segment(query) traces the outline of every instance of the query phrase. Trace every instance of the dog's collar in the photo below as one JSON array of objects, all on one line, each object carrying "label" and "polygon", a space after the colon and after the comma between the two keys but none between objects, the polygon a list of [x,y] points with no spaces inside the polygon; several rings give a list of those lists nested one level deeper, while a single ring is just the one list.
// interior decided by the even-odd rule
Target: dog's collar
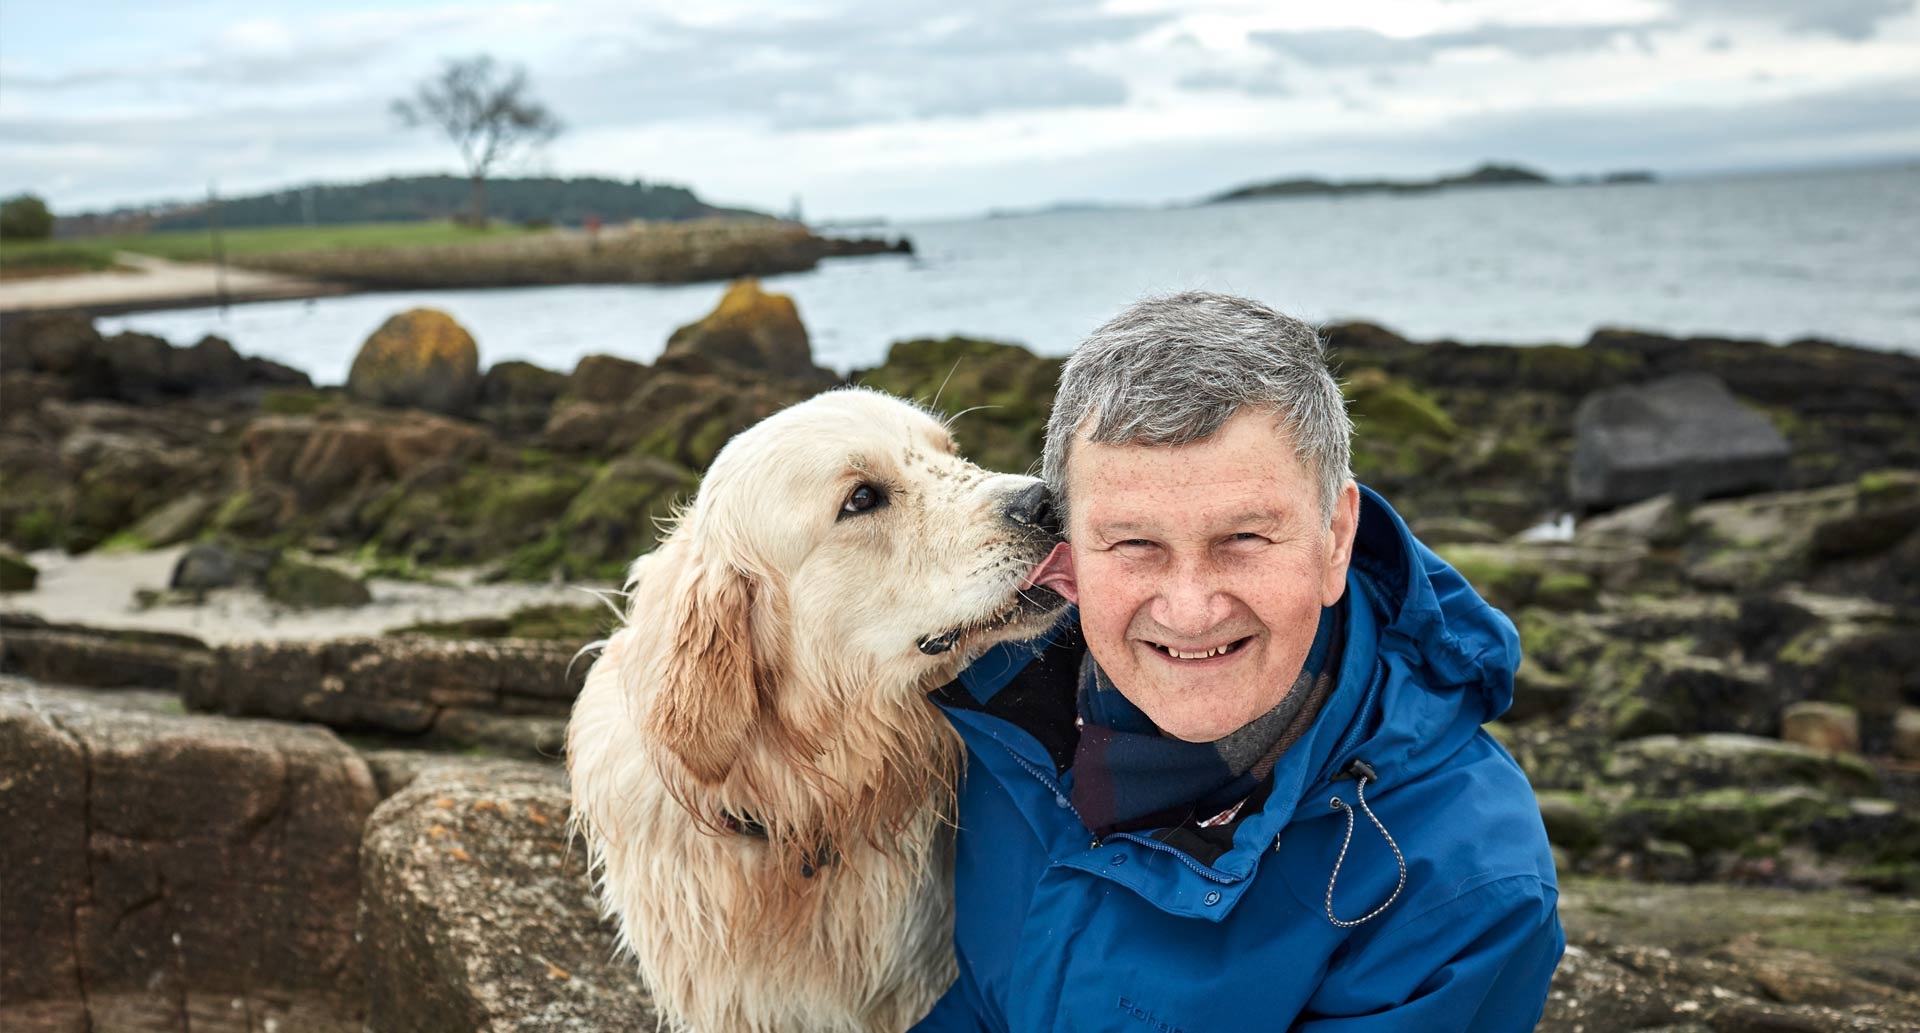
[{"label": "dog's collar", "polygon": [[[770,839],[767,827],[751,815],[737,815],[723,810],[720,815],[722,827],[734,834],[765,840]],[[837,858],[837,853],[830,845],[822,846],[815,856],[802,864],[801,873],[804,878],[813,878],[817,871],[833,863]]]}]

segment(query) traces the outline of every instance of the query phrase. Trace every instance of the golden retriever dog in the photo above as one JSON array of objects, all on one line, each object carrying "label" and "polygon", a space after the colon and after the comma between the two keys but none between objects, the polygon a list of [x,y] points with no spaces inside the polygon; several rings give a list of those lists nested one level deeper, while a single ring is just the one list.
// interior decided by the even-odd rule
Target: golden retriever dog
[{"label": "golden retriever dog", "polygon": [[668,1028],[706,1033],[875,1033],[904,1030],[922,1017],[953,980],[952,819],[964,748],[928,697],[988,645],[1042,634],[1065,602],[1026,577],[1052,548],[1045,490],[1035,478],[986,472],[961,458],[945,426],[914,405],[865,389],[839,389],[779,412],[730,440],[659,547],[632,565],[624,624],[606,642],[573,709],[567,740],[575,819],[589,846],[603,902]]}]

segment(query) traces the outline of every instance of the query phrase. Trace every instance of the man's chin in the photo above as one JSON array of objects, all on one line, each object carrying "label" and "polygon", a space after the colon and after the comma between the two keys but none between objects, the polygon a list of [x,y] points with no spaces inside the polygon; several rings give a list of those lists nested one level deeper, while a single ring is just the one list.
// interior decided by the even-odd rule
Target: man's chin
[{"label": "man's chin", "polygon": [[1184,679],[1151,682],[1151,692],[1137,697],[1122,688],[1122,692],[1167,736],[1190,742],[1211,742],[1223,738],[1265,711],[1239,706],[1222,706],[1225,701],[1245,701],[1251,698],[1250,687],[1222,685],[1218,679]]}]

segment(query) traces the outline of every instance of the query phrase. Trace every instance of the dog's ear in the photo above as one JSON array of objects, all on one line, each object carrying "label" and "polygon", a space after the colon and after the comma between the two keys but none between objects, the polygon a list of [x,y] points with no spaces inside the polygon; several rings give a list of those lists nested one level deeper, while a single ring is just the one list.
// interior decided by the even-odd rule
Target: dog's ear
[{"label": "dog's ear", "polygon": [[759,705],[750,630],[754,586],[745,576],[723,564],[699,564],[684,572],[672,608],[669,648],[649,719],[651,732],[701,783],[716,784],[723,780],[744,751]]}]

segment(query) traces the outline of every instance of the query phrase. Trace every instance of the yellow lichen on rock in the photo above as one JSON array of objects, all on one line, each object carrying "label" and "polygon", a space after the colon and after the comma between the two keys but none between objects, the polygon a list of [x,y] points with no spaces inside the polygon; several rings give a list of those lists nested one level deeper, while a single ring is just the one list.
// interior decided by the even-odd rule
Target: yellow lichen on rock
[{"label": "yellow lichen on rock", "polygon": [[347,383],[348,395],[361,400],[386,405],[422,408],[450,414],[464,414],[472,409],[480,383],[477,347],[471,335],[445,312],[420,307],[390,317],[362,346],[353,363]]},{"label": "yellow lichen on rock", "polygon": [[764,292],[755,278],[733,281],[713,311],[699,321],[676,330],[669,340],[662,359],[716,360],[765,374],[812,379],[823,373],[812,362],[809,337],[792,297]]}]

